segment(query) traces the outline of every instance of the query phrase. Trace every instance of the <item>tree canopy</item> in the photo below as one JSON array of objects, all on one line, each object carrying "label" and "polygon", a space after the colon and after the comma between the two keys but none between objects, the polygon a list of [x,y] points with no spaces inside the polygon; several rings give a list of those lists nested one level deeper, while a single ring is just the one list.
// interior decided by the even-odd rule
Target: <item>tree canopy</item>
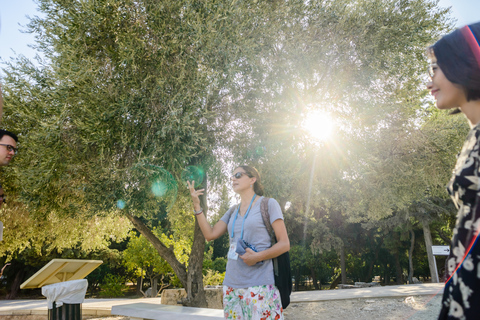
[{"label": "tree canopy", "polygon": [[[205,305],[201,270],[205,240],[189,212],[191,208],[183,179],[193,173],[202,180],[202,185],[219,195],[226,180],[224,173],[236,164],[251,163],[260,169],[269,195],[278,199],[290,224],[289,231],[301,235],[298,242],[312,249],[312,256],[341,249],[356,241],[347,237],[379,226],[384,219],[411,211],[412,205],[422,202],[434,208],[431,197],[446,198],[439,192],[448,176],[448,170],[465,126],[430,109],[424,90],[425,48],[451,27],[446,10],[440,10],[434,0],[243,1],[149,0],[91,0],[83,1],[39,0],[39,9],[46,15],[31,19],[29,29],[36,34],[36,48],[44,53],[45,59],[35,64],[21,57],[9,62],[4,71],[5,126],[19,134],[21,151],[15,162],[15,172],[7,178],[18,198],[35,216],[90,217],[107,217],[112,214],[128,218],[172,268],[189,294],[186,304]],[[303,120],[313,110],[330,113],[337,123],[334,139],[319,144],[314,142],[302,127]],[[151,231],[159,227],[164,236],[193,241],[189,262],[180,261],[163,236]],[[435,128],[439,125],[449,128],[439,135]],[[308,213],[305,205],[310,194],[312,200]],[[436,215],[449,213],[448,209],[435,211]],[[305,188],[311,176],[312,188]]]}]

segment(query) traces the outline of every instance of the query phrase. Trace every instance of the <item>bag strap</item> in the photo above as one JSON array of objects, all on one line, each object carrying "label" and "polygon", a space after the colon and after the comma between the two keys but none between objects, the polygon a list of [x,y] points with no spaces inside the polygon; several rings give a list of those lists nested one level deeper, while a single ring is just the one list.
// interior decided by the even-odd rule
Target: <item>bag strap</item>
[{"label": "bag strap", "polygon": [[232,209],[229,216],[229,220],[230,220],[233,212],[235,212],[240,204],[235,204],[237,205],[233,205]]},{"label": "bag strap", "polygon": [[271,239],[272,246],[275,242],[276,244],[276,239],[274,231],[270,222],[270,216],[268,210],[268,203],[270,198],[264,197],[261,199],[260,209],[264,224],[266,227],[267,231],[271,238]]}]

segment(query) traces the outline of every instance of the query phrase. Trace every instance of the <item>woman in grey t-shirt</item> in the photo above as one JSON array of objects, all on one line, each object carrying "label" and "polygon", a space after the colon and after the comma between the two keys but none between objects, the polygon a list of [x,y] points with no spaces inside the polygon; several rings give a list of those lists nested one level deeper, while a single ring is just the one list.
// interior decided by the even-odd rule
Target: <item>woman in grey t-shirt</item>
[{"label": "woman in grey t-shirt", "polygon": [[277,243],[272,246],[268,232],[264,224],[260,210],[260,205],[263,194],[263,189],[258,172],[255,168],[248,166],[240,166],[235,169],[231,178],[233,190],[240,195],[241,203],[230,208],[218,222],[212,227],[207,220],[200,205],[199,195],[203,195],[204,189],[194,190],[194,181],[187,182],[194,206],[194,213],[204,236],[209,241],[216,239],[228,231],[230,243],[223,292],[225,319],[283,319],[283,312],[279,292],[274,283],[272,259],[289,250],[290,245],[280,206],[275,199],[268,199],[268,210],[270,217],[270,222],[275,232]]}]

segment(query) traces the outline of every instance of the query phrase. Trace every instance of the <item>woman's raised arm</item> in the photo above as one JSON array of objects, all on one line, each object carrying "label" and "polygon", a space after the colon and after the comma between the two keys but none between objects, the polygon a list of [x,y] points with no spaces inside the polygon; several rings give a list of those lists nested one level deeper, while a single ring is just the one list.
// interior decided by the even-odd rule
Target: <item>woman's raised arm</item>
[{"label": "woman's raised arm", "polygon": [[[203,212],[196,215],[197,221],[206,240],[209,241],[214,240],[218,238],[224,234],[227,230],[227,224],[223,221],[219,221],[212,227],[206,218],[205,214]],[[194,207],[195,212],[200,212],[204,210],[201,208],[199,196],[203,195],[204,189],[195,190],[194,186],[196,182],[192,181],[192,182],[187,181],[187,185],[189,189]]]}]

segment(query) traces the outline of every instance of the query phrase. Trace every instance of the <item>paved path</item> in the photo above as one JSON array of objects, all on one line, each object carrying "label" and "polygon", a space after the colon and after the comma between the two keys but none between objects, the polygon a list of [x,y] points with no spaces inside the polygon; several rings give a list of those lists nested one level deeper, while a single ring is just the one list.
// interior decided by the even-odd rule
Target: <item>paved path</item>
[{"label": "paved path", "polygon": [[444,283],[428,283],[426,284],[417,284],[393,286],[384,286],[365,288],[342,289],[332,290],[308,291],[294,292],[291,297],[291,302],[309,302],[333,300],[339,300],[363,298],[397,297],[402,297],[424,295],[435,295],[443,292]]},{"label": "paved path", "polygon": [[[413,285],[389,286],[380,287],[362,288],[330,290],[294,292],[291,297],[291,303],[313,302],[317,301],[340,300],[366,298],[401,297],[427,295],[435,295],[443,292],[443,284],[417,284]],[[82,305],[82,313],[86,316],[105,316],[110,315],[111,308],[115,305],[122,305],[141,302],[145,303],[160,304],[160,298],[141,298],[137,299],[86,299]],[[45,298],[41,300],[0,300],[0,315],[6,315],[47,314],[47,302]]]}]

